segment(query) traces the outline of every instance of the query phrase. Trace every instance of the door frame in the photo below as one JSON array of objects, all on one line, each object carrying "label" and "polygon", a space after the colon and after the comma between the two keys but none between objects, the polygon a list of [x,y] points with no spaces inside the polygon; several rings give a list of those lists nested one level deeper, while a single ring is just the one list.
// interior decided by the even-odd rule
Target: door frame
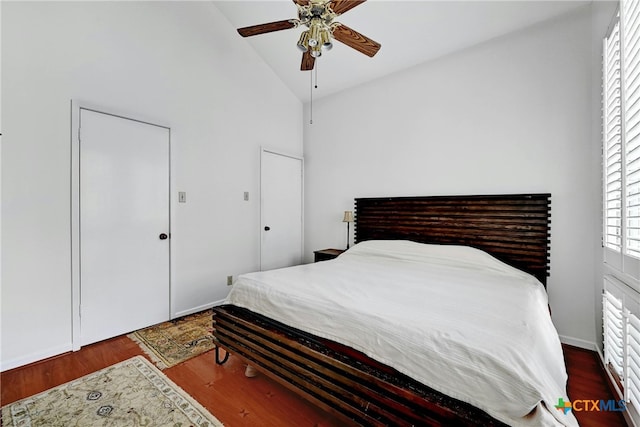
[{"label": "door frame", "polygon": [[[171,131],[170,127],[158,124],[151,120],[130,117],[127,113],[115,113],[106,108],[81,100],[74,99],[70,101],[71,118],[70,129],[70,205],[71,209],[70,222],[71,269],[71,345],[73,352],[81,349],[81,287],[80,270],[81,266],[80,245],[80,132],[80,116],[82,110],[90,111],[167,129],[169,138],[169,157],[168,162],[169,184],[168,189],[169,219],[168,230],[170,237],[175,214],[171,208],[172,202],[172,190],[174,186],[172,170]],[[174,278],[174,273],[172,253],[172,239],[169,237],[169,297],[170,317],[173,318],[175,297],[173,288]]]},{"label": "door frame", "polygon": [[301,260],[304,261],[304,229],[305,225],[304,220],[305,214],[304,207],[305,203],[304,198],[304,189],[305,185],[304,178],[304,158],[301,156],[294,155],[280,151],[261,147],[260,164],[260,270],[263,271],[263,261],[264,223],[264,201],[263,196],[264,174],[263,159],[265,154],[270,154],[277,155],[297,160],[299,160],[301,164],[301,187],[300,191],[301,207],[301,237],[300,246]]}]

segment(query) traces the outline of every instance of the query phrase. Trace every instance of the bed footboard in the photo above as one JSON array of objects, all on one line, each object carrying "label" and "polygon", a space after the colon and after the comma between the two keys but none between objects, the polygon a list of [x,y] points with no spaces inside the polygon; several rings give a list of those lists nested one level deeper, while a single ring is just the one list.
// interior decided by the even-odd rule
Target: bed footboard
[{"label": "bed footboard", "polygon": [[[217,345],[318,406],[340,417],[351,425],[394,426],[430,425],[463,426],[505,426],[478,408],[442,394],[348,347],[308,334],[242,308],[230,305],[213,307],[213,333]],[[225,363],[216,355],[216,363]]]}]

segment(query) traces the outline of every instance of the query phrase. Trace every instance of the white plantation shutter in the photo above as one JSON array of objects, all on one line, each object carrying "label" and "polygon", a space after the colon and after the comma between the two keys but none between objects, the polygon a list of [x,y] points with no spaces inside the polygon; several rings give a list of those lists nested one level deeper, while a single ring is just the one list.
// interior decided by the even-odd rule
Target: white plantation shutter
[{"label": "white plantation shutter", "polygon": [[627,373],[626,400],[634,403],[638,407],[640,400],[640,319],[630,311],[626,311],[628,321],[627,330]]},{"label": "white plantation shutter", "polygon": [[614,296],[609,291],[605,290],[603,297],[603,315],[604,335],[605,363],[612,369],[622,382],[624,382],[624,343],[623,330],[624,322],[623,318],[622,301]]},{"label": "white plantation shutter", "polygon": [[605,248],[605,262],[614,268],[627,274],[631,274],[635,279],[640,279],[640,210],[640,1],[636,0],[621,1],[620,13],[604,41],[603,50],[603,90],[602,94],[603,130],[603,222],[603,244]]},{"label": "white plantation shutter", "polygon": [[640,1],[624,1],[622,5],[623,32],[622,36],[623,56],[623,73],[625,156],[625,176],[626,200],[625,204],[626,214],[625,253],[631,256],[640,257]]},{"label": "white plantation shutter", "polygon": [[617,381],[613,384],[620,395],[627,403],[626,407],[630,410],[630,415],[634,420],[639,418],[640,397],[640,295],[612,276],[605,275],[603,296],[604,358],[605,364],[614,375]]},{"label": "white plantation shutter", "polygon": [[619,23],[617,23],[609,37],[604,40],[603,89],[603,108],[604,164],[605,228],[604,243],[606,247],[621,252],[622,244],[622,147],[621,142],[622,138],[621,123],[621,61]]},{"label": "white plantation shutter", "polygon": [[603,336],[605,364],[616,379],[615,386],[620,397],[626,401],[627,415],[640,426],[640,212],[640,0],[625,0],[620,2],[620,11],[603,43],[603,105],[603,238],[605,270],[613,274],[605,274],[603,300]]}]

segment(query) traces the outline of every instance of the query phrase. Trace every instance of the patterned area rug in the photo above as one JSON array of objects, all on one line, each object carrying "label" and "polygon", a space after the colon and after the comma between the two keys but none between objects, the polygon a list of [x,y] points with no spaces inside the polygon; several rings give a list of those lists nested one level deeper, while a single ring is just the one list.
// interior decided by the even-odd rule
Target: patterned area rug
[{"label": "patterned area rug", "polygon": [[127,336],[137,342],[142,349],[160,369],[165,369],[190,359],[214,348],[212,329],[212,310],[206,310],[201,312],[175,319],[171,321],[140,330]]},{"label": "patterned area rug", "polygon": [[212,427],[222,426],[221,422],[214,417],[204,408],[142,356],[137,356],[41,393],[6,406],[2,408],[2,426],[38,426],[59,427],[76,426],[80,427],[109,426],[189,426]]}]

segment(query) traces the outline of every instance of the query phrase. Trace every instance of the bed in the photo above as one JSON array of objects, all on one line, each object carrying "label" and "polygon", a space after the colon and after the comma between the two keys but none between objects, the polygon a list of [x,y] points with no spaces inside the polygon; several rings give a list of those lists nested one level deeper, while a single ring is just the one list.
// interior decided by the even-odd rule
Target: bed
[{"label": "bed", "polygon": [[355,245],[335,260],[239,276],[225,304],[214,308],[214,336],[217,342],[216,363],[224,363],[230,353],[352,425],[577,425],[573,415],[553,407],[559,398],[566,399],[566,376],[560,343],[548,313],[545,288],[549,267],[550,194],[524,194],[518,195],[365,198],[355,199]]}]

